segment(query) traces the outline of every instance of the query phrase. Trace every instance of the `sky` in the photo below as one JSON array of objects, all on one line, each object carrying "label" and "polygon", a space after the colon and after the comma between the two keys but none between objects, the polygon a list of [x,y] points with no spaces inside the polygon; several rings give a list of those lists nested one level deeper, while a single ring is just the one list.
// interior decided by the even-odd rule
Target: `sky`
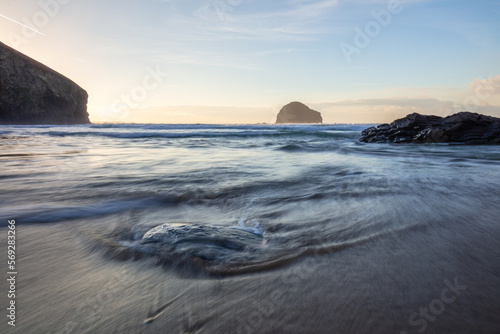
[{"label": "sky", "polygon": [[299,101],[322,113],[324,123],[383,123],[416,112],[443,116],[466,110],[500,117],[500,0],[277,0],[3,0],[0,4],[0,41],[43,63],[73,80],[89,93],[88,111],[92,122],[179,123],[274,123],[279,108],[292,101]]}]

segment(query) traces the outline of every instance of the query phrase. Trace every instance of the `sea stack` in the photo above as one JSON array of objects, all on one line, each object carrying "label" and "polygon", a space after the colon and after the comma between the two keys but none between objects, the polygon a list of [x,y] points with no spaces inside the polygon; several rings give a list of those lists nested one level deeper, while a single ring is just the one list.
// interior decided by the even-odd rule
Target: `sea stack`
[{"label": "sea stack", "polygon": [[277,116],[276,124],[289,123],[322,123],[322,117],[320,112],[311,109],[303,103],[299,102],[291,102],[283,107],[280,111]]},{"label": "sea stack", "polygon": [[0,124],[79,124],[90,123],[87,107],[88,93],[69,79],[46,66],[15,50],[0,42]]},{"label": "sea stack", "polygon": [[389,124],[383,124],[363,130],[360,141],[368,143],[455,143],[479,145],[480,144],[500,144],[500,118],[468,112],[461,112],[450,116],[444,117],[425,115],[421,115],[417,113],[410,114]]}]

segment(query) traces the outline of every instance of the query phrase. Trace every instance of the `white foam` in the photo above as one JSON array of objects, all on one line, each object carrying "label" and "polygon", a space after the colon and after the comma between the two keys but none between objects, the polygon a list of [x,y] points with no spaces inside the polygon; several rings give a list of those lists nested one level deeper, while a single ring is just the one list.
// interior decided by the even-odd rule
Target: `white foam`
[{"label": "white foam", "polygon": [[247,221],[243,218],[238,222],[238,225],[233,226],[229,227],[232,228],[237,229],[245,231],[264,237],[264,230],[256,218],[251,221],[253,225],[251,226],[247,225]]}]

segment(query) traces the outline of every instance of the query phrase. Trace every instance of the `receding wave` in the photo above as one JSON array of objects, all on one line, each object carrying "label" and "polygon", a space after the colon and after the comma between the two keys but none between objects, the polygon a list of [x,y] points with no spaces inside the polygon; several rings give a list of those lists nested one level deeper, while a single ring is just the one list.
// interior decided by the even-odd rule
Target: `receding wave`
[{"label": "receding wave", "polygon": [[156,265],[161,265],[168,269],[174,269],[183,275],[196,275],[200,274],[219,277],[246,274],[277,269],[304,258],[333,254],[344,249],[353,247],[395,234],[418,228],[425,228],[424,226],[412,225],[387,231],[371,232],[365,235],[353,235],[349,239],[331,241],[319,239],[315,241],[310,239],[305,242],[299,239],[278,243],[274,240],[279,234],[276,228],[261,233],[242,229],[232,226],[222,226],[192,223],[169,223],[151,227],[146,227],[129,229],[121,226],[104,238],[101,234],[85,233],[95,242],[99,249],[104,250],[107,255],[120,260],[154,258]]},{"label": "receding wave", "polygon": [[0,130],[0,134],[9,137],[19,134],[24,136],[29,135],[37,135],[57,137],[100,137],[128,139],[145,138],[223,138],[249,138],[256,137],[273,138],[306,136],[315,138],[354,139],[358,137],[363,127],[359,125],[336,124],[332,125],[325,124],[319,125],[298,124],[294,125],[203,125],[199,124],[185,125],[159,124],[93,124],[77,126],[20,126]]},{"label": "receding wave", "polygon": [[131,132],[116,132],[94,131],[77,131],[73,132],[57,131],[39,132],[38,134],[59,137],[79,136],[82,137],[102,137],[128,139],[167,138],[175,139],[192,138],[248,138],[257,137],[266,138],[289,137],[299,137],[308,136],[318,138],[345,139],[352,139],[358,136],[358,133],[352,134],[345,134],[333,132],[321,131],[284,131],[280,132],[270,131],[230,131],[218,132],[196,133],[181,133],[161,131]]},{"label": "receding wave", "polygon": [[[389,183],[383,179],[372,179],[369,185],[362,179],[363,171],[325,166],[321,168],[316,167],[313,174],[309,175],[307,181],[311,187],[304,187],[304,177],[300,174],[279,180],[251,180],[225,184],[213,184],[212,178],[228,177],[232,173],[224,168],[207,171],[202,170],[176,175],[174,180],[168,177],[145,179],[130,177],[120,177],[101,180],[87,180],[83,188],[93,190],[88,194],[76,192],[67,196],[67,204],[56,205],[45,203],[18,206],[12,204],[0,209],[0,219],[17,219],[26,223],[50,223],[71,220],[104,216],[136,210],[143,210],[183,205],[207,207],[220,205],[237,210],[241,199],[250,197],[260,199],[255,202],[264,207],[294,205],[319,200],[359,199],[374,196],[387,196],[403,194],[404,190]],[[0,175],[0,179],[23,178],[23,174]],[[320,181],[327,176],[331,179],[331,183],[324,184]],[[246,174],[235,173],[234,178],[247,178]],[[57,196],[57,193],[50,193],[52,189],[46,188],[48,196]],[[118,192],[121,196],[115,196]]]},{"label": "receding wave", "polygon": [[29,223],[52,223],[62,221],[104,216],[134,209],[142,209],[166,204],[157,198],[144,198],[142,199],[116,200],[93,203],[87,205],[51,206],[47,205],[14,207],[0,210],[0,219],[10,219],[14,218],[24,224]]},{"label": "receding wave", "polygon": [[340,136],[331,138],[338,139],[336,140],[327,141],[311,142],[297,142],[286,144],[277,148],[277,150],[281,151],[290,152],[318,152],[327,151],[331,152],[333,151],[337,151],[341,148],[341,144],[337,140],[341,140],[346,138]]}]

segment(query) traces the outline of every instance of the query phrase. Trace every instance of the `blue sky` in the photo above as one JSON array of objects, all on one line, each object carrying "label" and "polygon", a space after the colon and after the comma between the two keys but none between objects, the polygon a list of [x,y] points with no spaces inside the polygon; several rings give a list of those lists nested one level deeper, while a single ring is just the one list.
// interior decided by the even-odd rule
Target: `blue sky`
[{"label": "blue sky", "polygon": [[0,40],[71,78],[89,92],[89,112],[93,121],[189,123],[242,123],[273,122],[279,107],[296,99],[323,113],[324,122],[386,122],[413,112],[444,115],[467,109],[500,117],[500,1],[426,0],[383,1],[379,0],[288,0],[280,1],[246,0],[106,0],[38,0],[4,1],[0,5]]}]

